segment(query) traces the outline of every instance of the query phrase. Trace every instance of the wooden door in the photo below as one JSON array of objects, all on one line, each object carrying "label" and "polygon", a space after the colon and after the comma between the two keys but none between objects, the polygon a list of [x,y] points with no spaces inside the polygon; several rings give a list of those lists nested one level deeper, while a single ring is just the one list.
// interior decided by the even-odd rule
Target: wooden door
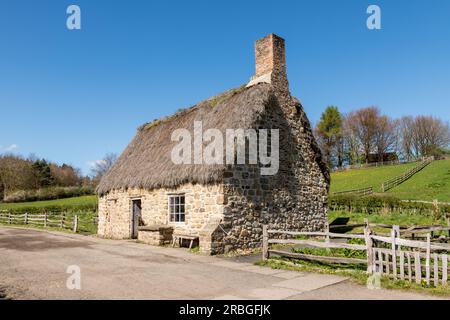
[{"label": "wooden door", "polygon": [[132,239],[137,239],[138,237],[138,230],[139,222],[141,215],[141,208],[142,210],[141,204],[141,200],[139,199],[135,199],[137,200],[132,200],[132,212],[131,231],[131,235]]}]

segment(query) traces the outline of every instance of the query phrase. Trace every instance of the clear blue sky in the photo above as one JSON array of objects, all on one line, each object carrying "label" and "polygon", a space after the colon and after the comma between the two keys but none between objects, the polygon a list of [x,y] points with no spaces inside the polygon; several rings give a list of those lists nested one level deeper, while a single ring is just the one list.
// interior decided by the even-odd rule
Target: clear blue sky
[{"label": "clear blue sky", "polygon": [[[337,105],[344,112],[371,105],[379,106],[382,111],[394,117],[410,114],[431,114],[450,121],[450,0],[369,1],[350,0],[334,1],[227,1],[50,0],[0,0],[0,153],[9,150],[25,155],[32,153],[59,163],[71,163],[89,174],[89,162],[100,159],[108,152],[120,153],[131,139],[139,125],[193,104],[210,96],[245,83],[254,72],[253,44],[256,39],[272,32],[286,38],[288,74],[292,93],[301,100],[311,121],[315,123],[327,105]],[[372,32],[366,28],[366,10],[369,4],[378,4],[382,11],[382,30]],[[71,4],[80,5],[82,12],[82,30],[70,31],[66,28],[66,8]]]}]

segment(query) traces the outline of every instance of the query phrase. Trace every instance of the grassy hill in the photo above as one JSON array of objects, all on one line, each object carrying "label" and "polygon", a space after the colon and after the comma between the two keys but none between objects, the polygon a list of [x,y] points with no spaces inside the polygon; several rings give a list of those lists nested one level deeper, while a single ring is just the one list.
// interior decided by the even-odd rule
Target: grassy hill
[{"label": "grassy hill", "polygon": [[442,160],[438,161],[435,161],[414,176],[409,180],[388,192],[402,199],[413,200],[424,200],[431,201],[435,199],[445,202],[450,202],[450,160]]},{"label": "grassy hill", "polygon": [[[410,200],[420,200],[431,201],[435,199],[446,202],[450,202],[450,160],[435,161],[401,185],[389,191],[388,193],[401,199]],[[389,179],[401,174],[416,165],[412,163],[406,164],[376,168],[358,169],[341,172],[332,173],[331,192],[334,192],[373,186],[375,192],[381,192],[381,186],[383,182]]]},{"label": "grassy hill", "polygon": [[415,163],[410,163],[408,164],[404,164],[374,168],[356,169],[332,173],[331,178],[331,192],[345,191],[347,190],[358,189],[372,186],[374,188],[374,192],[381,192],[381,186],[383,182],[401,174],[415,166]]}]

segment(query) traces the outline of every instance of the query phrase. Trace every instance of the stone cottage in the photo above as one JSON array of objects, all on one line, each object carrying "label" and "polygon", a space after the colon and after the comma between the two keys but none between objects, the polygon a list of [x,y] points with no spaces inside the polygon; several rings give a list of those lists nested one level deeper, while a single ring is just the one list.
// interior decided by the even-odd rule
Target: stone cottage
[{"label": "stone cottage", "polygon": [[[273,33],[256,42],[255,54],[256,72],[249,83],[206,100],[168,117],[145,124],[138,129],[135,137],[100,183],[97,190],[99,197],[99,215],[98,232],[99,236],[116,239],[135,238],[153,244],[168,244],[176,235],[189,235],[199,243],[200,251],[209,254],[218,254],[237,249],[251,249],[261,245],[263,223],[277,229],[314,231],[323,229],[327,222],[327,199],[330,177],[300,101],[290,95],[286,72],[285,41]],[[196,122],[201,122],[204,130],[214,128],[224,132],[229,128],[256,129],[277,129],[279,133],[279,168],[275,175],[261,175],[262,163],[208,164],[175,164],[171,155],[178,142],[173,140],[173,131],[182,128],[192,132]],[[246,149],[246,157],[251,152]]]}]

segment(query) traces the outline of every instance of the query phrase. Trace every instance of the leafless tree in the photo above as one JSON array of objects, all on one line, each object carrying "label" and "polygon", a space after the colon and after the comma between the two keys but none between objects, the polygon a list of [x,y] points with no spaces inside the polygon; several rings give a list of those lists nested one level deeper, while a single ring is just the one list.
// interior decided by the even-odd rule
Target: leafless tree
[{"label": "leafless tree", "polygon": [[353,120],[349,117],[345,117],[343,125],[343,145],[345,156],[349,164],[352,165],[359,163],[361,158],[362,150],[361,145],[358,139],[355,135],[351,124],[349,122]]},{"label": "leafless tree", "polygon": [[385,115],[377,117],[375,124],[375,128],[374,143],[376,153],[378,157],[378,162],[383,162],[385,154],[389,152],[397,152],[398,132],[397,130],[398,126],[398,121],[392,119]]},{"label": "leafless tree", "polygon": [[414,138],[414,118],[411,116],[403,116],[399,121],[399,150],[402,156],[405,160],[410,161],[417,157],[413,150]]},{"label": "leafless tree", "polygon": [[430,116],[417,116],[414,120],[412,128],[413,141],[412,146],[412,151],[417,157],[424,156],[429,156],[433,155],[440,149],[448,147],[450,143],[450,133],[449,124],[437,118]]},{"label": "leafless tree", "polygon": [[108,153],[104,158],[96,162],[91,170],[92,171],[92,175],[95,182],[98,183],[105,173],[113,166],[117,159],[117,155],[113,153]]},{"label": "leafless tree", "polygon": [[349,114],[348,119],[348,126],[351,131],[353,136],[357,139],[360,144],[362,148],[366,163],[368,163],[370,153],[374,150],[375,146],[375,138],[377,134],[377,122],[380,116],[380,110],[376,107],[368,107],[366,108],[360,109]]}]

